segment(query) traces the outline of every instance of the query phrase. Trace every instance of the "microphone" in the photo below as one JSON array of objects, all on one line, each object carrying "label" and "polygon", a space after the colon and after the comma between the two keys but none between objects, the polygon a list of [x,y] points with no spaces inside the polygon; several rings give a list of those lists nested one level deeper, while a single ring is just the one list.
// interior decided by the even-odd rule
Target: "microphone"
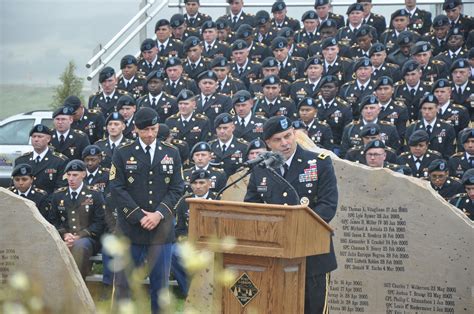
[{"label": "microphone", "polygon": [[267,160],[273,157],[276,154],[273,152],[267,151],[259,154],[255,159],[244,162],[243,165],[245,167],[253,167],[254,165],[258,165]]},{"label": "microphone", "polygon": [[282,154],[277,152],[272,152],[271,156],[263,161],[261,164],[262,167],[268,168],[279,169],[285,162],[285,160]]}]

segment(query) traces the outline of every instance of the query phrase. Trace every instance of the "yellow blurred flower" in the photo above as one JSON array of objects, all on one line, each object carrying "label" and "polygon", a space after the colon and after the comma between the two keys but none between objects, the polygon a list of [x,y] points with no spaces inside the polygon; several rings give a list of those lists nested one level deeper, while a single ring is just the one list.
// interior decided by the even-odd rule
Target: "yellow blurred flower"
[{"label": "yellow blurred flower", "polygon": [[237,278],[238,273],[234,270],[226,268],[227,269],[223,269],[218,275],[217,273],[217,279],[220,284],[227,287],[231,286],[235,281]]},{"label": "yellow blurred flower", "polygon": [[10,276],[8,280],[11,287],[16,290],[22,291],[26,291],[28,290],[30,285],[29,280],[26,274],[22,272],[15,272]]},{"label": "yellow blurred flower", "polygon": [[232,250],[237,244],[237,242],[235,238],[233,237],[227,236],[223,238],[221,244],[223,249],[227,251]]},{"label": "yellow blurred flower", "polygon": [[120,238],[112,234],[106,234],[102,239],[102,244],[104,248],[107,253],[113,256],[123,256],[128,255],[129,245],[128,241],[123,238]]}]

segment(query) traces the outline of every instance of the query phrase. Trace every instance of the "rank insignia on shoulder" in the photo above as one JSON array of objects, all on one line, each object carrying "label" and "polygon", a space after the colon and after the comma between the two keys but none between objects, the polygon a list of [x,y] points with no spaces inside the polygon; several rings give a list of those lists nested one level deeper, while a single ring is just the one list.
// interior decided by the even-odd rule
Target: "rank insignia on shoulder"
[{"label": "rank insignia on shoulder", "polygon": [[320,153],[319,155],[318,153],[318,158],[323,160],[327,158],[329,155],[330,154],[324,153]]}]

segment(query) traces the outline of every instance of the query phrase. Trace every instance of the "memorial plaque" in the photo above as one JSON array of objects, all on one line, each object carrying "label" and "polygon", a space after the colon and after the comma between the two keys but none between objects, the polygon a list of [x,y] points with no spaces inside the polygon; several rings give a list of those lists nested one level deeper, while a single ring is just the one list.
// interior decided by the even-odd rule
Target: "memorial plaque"
[{"label": "memorial plaque", "polygon": [[19,272],[25,273],[30,283],[34,283],[35,289],[45,306],[44,313],[95,313],[94,303],[69,250],[60,237],[56,229],[45,220],[33,203],[3,188],[0,188],[0,219],[1,223],[0,234],[0,297],[7,289],[11,289],[9,285],[9,279],[14,273]]},{"label": "memorial plaque", "polygon": [[257,295],[259,291],[247,274],[244,272],[236,281],[230,288],[233,294],[237,299],[242,306],[246,305]]}]

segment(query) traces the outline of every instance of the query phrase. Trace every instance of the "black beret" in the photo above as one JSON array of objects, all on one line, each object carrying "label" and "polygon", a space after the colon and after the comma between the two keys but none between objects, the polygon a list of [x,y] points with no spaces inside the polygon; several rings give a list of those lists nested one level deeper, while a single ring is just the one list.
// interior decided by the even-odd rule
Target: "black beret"
[{"label": "black beret", "polygon": [[230,114],[225,112],[220,114],[215,118],[214,123],[214,127],[216,128],[223,124],[232,123],[234,122],[233,116]]},{"label": "black beret", "polygon": [[336,38],[332,37],[328,37],[323,40],[321,44],[322,49],[326,49],[328,47],[335,46],[337,45],[337,41]]},{"label": "black beret", "polygon": [[443,4],[443,10],[451,10],[460,5],[462,5],[462,1],[460,0],[446,0]]},{"label": "black beret", "polygon": [[445,25],[450,25],[450,23],[449,19],[446,15],[442,14],[440,14],[434,18],[432,26],[435,28],[438,27],[447,26]]},{"label": "black beret", "polygon": [[361,100],[360,107],[360,111],[362,111],[365,106],[369,105],[373,105],[378,104],[378,100],[376,96],[374,95],[367,95]]},{"label": "black beret", "polygon": [[118,99],[117,103],[116,108],[118,112],[124,106],[137,106],[137,102],[135,98],[130,96],[131,95],[123,95]]},{"label": "black beret", "polygon": [[284,37],[288,39],[292,39],[294,35],[294,30],[292,28],[288,27],[283,27],[278,31],[277,36],[279,36]]},{"label": "black beret", "polygon": [[372,64],[369,58],[365,57],[363,57],[358,59],[357,60],[353,66],[353,70],[354,72],[358,70],[359,68],[364,67],[371,67],[372,65]]},{"label": "black beret", "polygon": [[323,59],[322,59],[318,56],[313,56],[308,59],[307,60],[305,66],[305,71],[309,66],[314,65],[319,65],[323,66]]},{"label": "black beret", "polygon": [[12,171],[11,177],[21,176],[29,176],[33,177],[33,170],[31,165],[27,164],[20,164],[16,165]]},{"label": "black beret", "polygon": [[170,22],[171,27],[176,28],[184,24],[185,20],[184,15],[179,13],[175,14],[171,17]]},{"label": "black beret", "polygon": [[115,70],[111,67],[107,66],[102,69],[99,74],[99,83],[101,83],[115,75]]},{"label": "black beret", "polygon": [[358,0],[355,2],[360,3],[372,3],[372,0]]},{"label": "black beret", "polygon": [[380,134],[380,127],[378,124],[374,123],[366,123],[362,128],[360,132],[360,135],[361,137],[372,136]]},{"label": "black beret", "polygon": [[414,60],[409,60],[407,61],[406,61],[402,68],[402,75],[404,76],[409,72],[415,71],[415,70],[419,69],[419,63]]},{"label": "black beret", "polygon": [[439,171],[443,171],[447,172],[448,170],[448,166],[446,161],[442,159],[435,159],[429,164],[428,168],[428,172]]},{"label": "black beret", "polygon": [[455,27],[450,29],[447,35],[447,39],[448,41],[449,37],[458,35],[459,36],[464,36],[463,32],[459,27]]},{"label": "black beret", "polygon": [[300,129],[307,130],[307,126],[303,121],[299,120],[294,120],[292,123],[293,128],[296,130]]},{"label": "black beret", "polygon": [[252,35],[253,35],[253,27],[248,24],[243,24],[238,27],[238,28],[235,35],[236,35],[236,38],[244,39]]},{"label": "black beret", "polygon": [[161,141],[165,141],[170,135],[170,128],[164,123],[160,123],[159,126],[158,134],[157,135],[157,139]]},{"label": "black beret", "polygon": [[346,13],[348,15],[354,11],[364,11],[363,5],[362,5],[359,3],[354,3],[350,5],[347,10]]},{"label": "black beret", "polygon": [[199,82],[204,79],[209,79],[213,80],[217,82],[218,81],[218,77],[217,77],[216,73],[211,70],[207,70],[202,72],[198,75],[197,80]]},{"label": "black beret", "polygon": [[201,2],[198,0],[184,0],[184,2],[185,4],[190,2],[194,2],[199,4]]},{"label": "black beret", "polygon": [[183,50],[186,52],[191,48],[199,45],[200,43],[200,39],[195,36],[191,36],[187,38],[186,39],[183,44]]},{"label": "black beret", "polygon": [[247,43],[244,40],[240,39],[236,39],[232,44],[231,49],[232,51],[236,51],[241,50],[249,48],[248,47]]},{"label": "black beret", "polygon": [[286,131],[292,128],[291,120],[288,117],[284,116],[274,116],[272,117],[266,121],[263,127],[263,140],[267,140],[273,136],[274,134]]},{"label": "black beret", "polygon": [[185,101],[189,100],[194,99],[195,95],[191,90],[186,89],[182,89],[178,95],[176,100],[179,104],[180,101]]},{"label": "black beret", "polygon": [[278,67],[278,61],[273,57],[267,57],[262,61],[261,66],[262,68],[277,67]]},{"label": "black beret", "polygon": [[229,64],[227,58],[223,56],[216,56],[211,62],[209,66],[209,68],[221,67],[225,67],[229,66]]},{"label": "black beret", "polygon": [[195,170],[191,173],[190,182],[191,183],[195,182],[196,180],[203,179],[209,179],[211,178],[211,174],[208,170],[202,169],[198,169],[196,170]]},{"label": "black beret", "polygon": [[155,25],[155,33],[160,27],[164,26],[168,26],[170,25],[170,21],[166,19],[161,19],[157,21]]},{"label": "black beret", "polygon": [[106,125],[111,121],[118,121],[125,122],[125,120],[123,116],[118,112],[113,112],[109,114],[106,120]]},{"label": "black beret", "polygon": [[315,0],[315,4],[314,7],[317,8],[318,6],[322,6],[328,4],[329,4],[329,0]]},{"label": "black beret", "polygon": [[462,131],[461,136],[461,143],[464,144],[470,138],[474,138],[474,130],[473,128],[469,128]]},{"label": "black beret", "polygon": [[429,42],[423,41],[417,41],[411,48],[411,54],[413,55],[424,52],[427,52],[431,50],[431,46]]},{"label": "black beret", "polygon": [[405,9],[401,9],[397,10],[391,14],[391,20],[393,20],[395,18],[400,16],[405,17],[409,17],[410,15],[410,13]]},{"label": "black beret", "polygon": [[369,50],[369,57],[371,57],[376,53],[384,51],[387,51],[383,43],[377,42],[378,43],[374,43]]},{"label": "black beret", "polygon": [[281,84],[280,83],[280,78],[276,75],[272,75],[265,77],[262,81],[262,82],[261,86],[264,87],[267,85]]},{"label": "black beret", "polygon": [[271,43],[271,48],[272,50],[286,48],[284,47],[288,47],[288,42],[287,38],[281,36],[277,36],[279,37],[274,38]]},{"label": "black beret", "polygon": [[87,145],[82,152],[82,157],[83,159],[88,156],[100,156],[102,155],[102,151],[100,147],[96,145]]},{"label": "black beret", "polygon": [[138,110],[136,114],[134,119],[135,125],[138,129],[144,129],[151,126],[158,124],[158,121],[159,117],[157,113],[154,109],[147,107],[142,107],[142,108]]},{"label": "black beret", "polygon": [[218,30],[222,30],[229,27],[228,21],[224,18],[220,18],[216,20],[216,25]]},{"label": "black beret", "polygon": [[417,130],[411,134],[408,141],[408,145],[411,146],[415,146],[422,142],[429,142],[429,137],[428,133],[424,130]]},{"label": "black beret", "polygon": [[72,109],[74,112],[78,110],[81,105],[81,101],[77,96],[71,95],[72,96],[68,96],[64,101],[64,102],[63,106],[72,108]]},{"label": "black beret", "polygon": [[52,135],[52,131],[45,125],[41,124],[37,124],[30,130],[29,134],[31,137],[33,133],[40,133],[48,135]]},{"label": "black beret", "polygon": [[470,65],[467,59],[461,58],[459,58],[454,61],[451,66],[450,69],[451,72],[455,70],[455,69],[466,68],[470,68]]},{"label": "black beret", "polygon": [[402,31],[399,35],[397,39],[397,44],[400,45],[407,45],[413,42],[414,40],[413,35],[411,32],[407,31]]},{"label": "black beret", "polygon": [[444,78],[443,78],[436,80],[432,87],[432,92],[434,93],[435,90],[439,88],[451,87],[450,81]]},{"label": "black beret", "polygon": [[60,107],[53,112],[52,117],[54,118],[60,115],[65,115],[72,116],[74,114],[74,110],[70,107],[66,106],[61,106],[63,107]]},{"label": "black beret", "polygon": [[193,153],[205,151],[208,152],[212,152],[211,146],[206,142],[202,141],[197,143],[193,146],[193,147],[190,152],[190,155],[192,156],[195,154]]},{"label": "black beret", "polygon": [[272,13],[284,10],[286,7],[286,3],[283,1],[275,1],[277,2],[273,3],[271,10]]},{"label": "black beret", "polygon": [[474,185],[474,168],[471,168],[464,173],[462,177],[462,181],[463,185]]},{"label": "black beret", "polygon": [[147,51],[152,49],[158,46],[155,40],[148,38],[141,43],[141,44],[140,48],[141,52]]},{"label": "black beret", "polygon": [[322,22],[319,28],[319,30],[321,30],[327,28],[337,28],[337,24],[333,19],[329,19],[329,18]]},{"label": "black beret", "polygon": [[74,159],[74,160],[69,161],[66,166],[64,172],[66,173],[70,171],[86,171],[86,165],[83,161],[78,159]]},{"label": "black beret", "polygon": [[310,107],[317,108],[317,104],[315,100],[314,99],[309,97],[305,97],[298,103],[297,107],[298,109],[302,106],[306,106]]},{"label": "black beret", "polygon": [[356,38],[358,38],[363,37],[368,35],[372,35],[371,32],[370,26],[367,24],[363,24],[358,30],[356,33]]},{"label": "black beret", "polygon": [[247,158],[251,150],[265,148],[263,149],[267,149],[267,147],[265,143],[262,139],[258,138],[253,140],[248,144],[245,155]]},{"label": "black beret", "polygon": [[310,11],[306,11],[302,16],[301,20],[304,22],[306,20],[310,19],[314,19],[314,20],[318,19],[318,18],[315,11],[311,10]]},{"label": "black beret", "polygon": [[217,28],[217,26],[215,22],[211,20],[208,20],[204,22],[201,27],[201,31],[204,32],[205,30],[210,29]]},{"label": "black beret", "polygon": [[368,150],[374,148],[380,148],[385,149],[386,146],[382,140],[373,140],[369,142],[364,146],[364,153],[367,153]]},{"label": "black beret", "polygon": [[385,76],[381,76],[376,82],[374,88],[376,89],[382,86],[388,85],[393,86],[393,81],[391,77]]},{"label": "black beret", "polygon": [[126,55],[121,59],[120,64],[120,69],[124,69],[127,65],[131,65],[132,64],[137,65],[138,63],[137,58],[132,55]]},{"label": "black beret", "polygon": [[240,90],[233,95],[232,100],[232,104],[234,105],[238,103],[242,103],[252,99],[251,93],[246,90]]},{"label": "black beret", "polygon": [[162,81],[164,81],[166,77],[165,72],[164,70],[160,69],[152,71],[148,75],[146,81],[148,83],[153,79],[158,79]]},{"label": "black beret", "polygon": [[255,15],[256,20],[258,25],[260,26],[266,24],[269,20],[270,22],[270,17],[269,13],[265,10],[259,10]]},{"label": "black beret", "polygon": [[176,57],[169,57],[165,64],[165,69],[175,66],[182,65],[182,62],[180,58]]},{"label": "black beret", "polygon": [[428,103],[433,103],[437,105],[439,104],[438,100],[435,95],[431,94],[427,93],[429,94],[425,94],[420,100],[419,107],[421,109],[423,105],[423,104]]},{"label": "black beret", "polygon": [[337,86],[339,86],[339,82],[336,76],[332,75],[326,75],[322,77],[319,84],[321,88],[325,85],[331,83],[333,83]]}]

